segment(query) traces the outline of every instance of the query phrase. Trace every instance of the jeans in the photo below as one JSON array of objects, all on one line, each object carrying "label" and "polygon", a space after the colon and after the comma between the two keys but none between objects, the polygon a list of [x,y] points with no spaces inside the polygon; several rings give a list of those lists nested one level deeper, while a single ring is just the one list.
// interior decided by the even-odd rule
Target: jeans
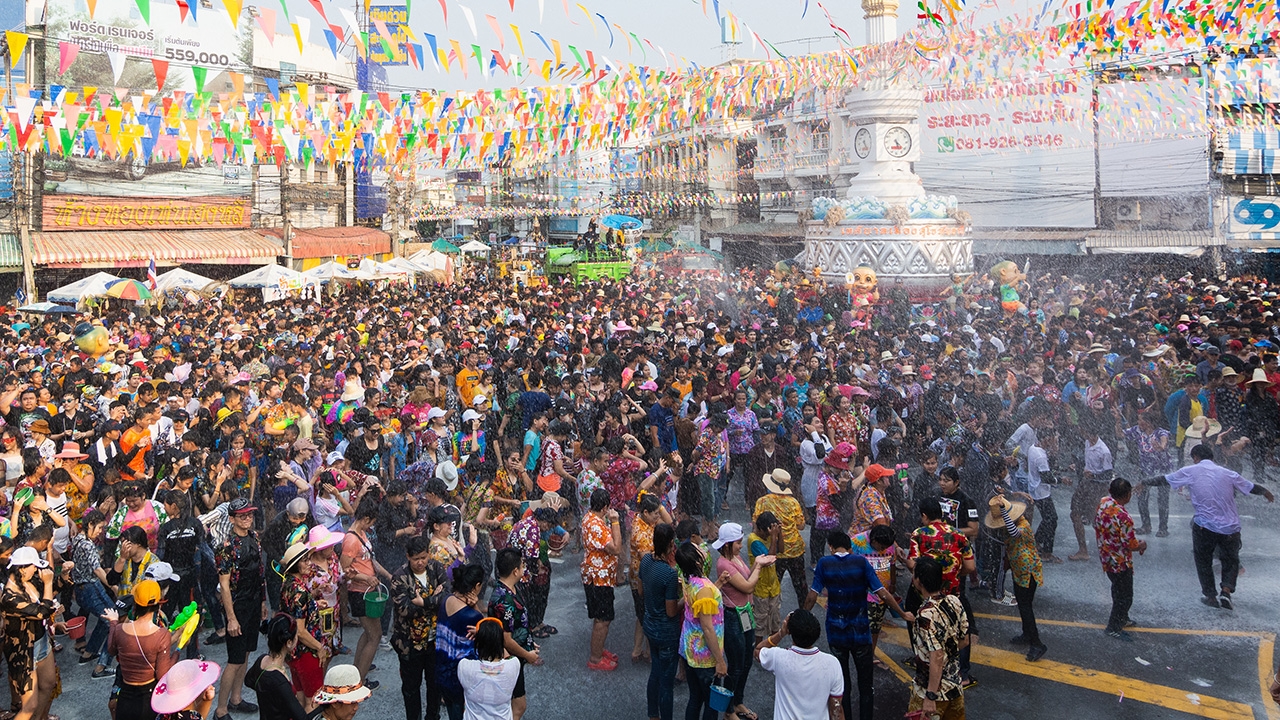
[{"label": "jeans", "polygon": [[710,689],[715,679],[715,668],[696,668],[689,665],[686,674],[689,696],[685,714],[685,720],[714,720],[718,720],[720,714],[710,707]]},{"label": "jeans", "polygon": [[1013,589],[1022,623],[1022,634],[1031,647],[1038,647],[1042,644],[1039,637],[1033,605],[1036,590],[1038,586],[1034,578],[1030,578],[1028,587],[1024,587],[1014,582]]},{"label": "jeans", "polygon": [[1216,597],[1217,593],[1213,569],[1213,561],[1216,550],[1220,558],[1222,572],[1221,591],[1227,594],[1234,593],[1239,571],[1239,552],[1242,544],[1240,532],[1229,535],[1217,533],[1204,528],[1193,522],[1192,533],[1194,560],[1203,595],[1207,597]]},{"label": "jeans", "polygon": [[1150,496],[1154,490],[1158,492],[1157,504],[1158,510],[1158,531],[1167,531],[1168,525],[1170,488],[1166,483],[1154,488],[1150,487],[1145,487],[1138,498],[1139,511],[1143,529],[1151,529],[1151,519],[1149,505]]},{"label": "jeans", "polygon": [[678,651],[678,637],[664,642],[647,635],[651,653],[651,667],[647,687],[647,695],[648,717],[663,720],[673,720],[673,694],[674,680],[680,657]]},{"label": "jeans", "polygon": [[874,650],[871,644],[857,644],[851,647],[831,646],[830,650],[839,662],[844,680],[844,691],[842,701],[844,717],[853,720],[850,677],[850,661],[851,657],[856,672],[859,700],[859,720],[872,720],[874,707],[873,664]]},{"label": "jeans", "polygon": [[75,591],[76,602],[82,613],[96,619],[95,626],[87,641],[85,652],[92,655],[98,655],[98,664],[104,667],[109,666],[110,658],[107,652],[107,642],[111,624],[100,616],[108,608],[114,608],[115,605],[100,582],[94,581],[77,585]]},{"label": "jeans", "polygon": [[444,701],[444,705],[449,720],[463,720],[465,713],[465,702],[456,702]]},{"label": "jeans", "polygon": [[1038,550],[1044,555],[1052,555],[1055,547],[1055,538],[1058,525],[1058,514],[1052,496],[1036,501],[1035,508],[1040,517],[1040,521],[1034,534]]},{"label": "jeans", "polygon": [[1133,570],[1129,569],[1116,573],[1107,572],[1107,576],[1111,583],[1111,592],[1113,604],[1106,631],[1110,632],[1123,630],[1129,619],[1129,613],[1133,600]]},{"label": "jeans", "polygon": [[724,615],[724,645],[723,649],[726,660],[728,675],[726,685],[733,693],[732,708],[744,703],[744,690],[754,659],[755,634],[753,629],[744,632],[738,612],[733,607],[726,605]]},{"label": "jeans", "polygon": [[407,720],[419,720],[423,718],[421,689],[425,680],[427,688],[427,703],[426,720],[438,720],[441,702],[435,679],[435,651],[433,646],[423,650],[412,650],[407,654],[398,654],[403,698]]}]

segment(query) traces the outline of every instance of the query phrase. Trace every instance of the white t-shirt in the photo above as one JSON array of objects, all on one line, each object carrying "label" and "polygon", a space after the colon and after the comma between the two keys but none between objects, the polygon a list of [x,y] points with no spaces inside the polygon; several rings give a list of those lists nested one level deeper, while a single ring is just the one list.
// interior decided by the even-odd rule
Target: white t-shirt
[{"label": "white t-shirt", "polygon": [[775,697],[774,720],[809,720],[828,717],[828,698],[843,696],[844,680],[839,663],[836,658],[815,648],[802,649],[793,646],[785,648],[763,648],[760,653],[761,667],[775,675]]},{"label": "white t-shirt", "polygon": [[[60,496],[54,496],[46,493],[46,502],[48,506],[48,512],[52,515],[57,515],[68,521],[67,498],[65,492]],[[65,553],[69,546],[71,528],[69,520],[66,525],[59,527],[55,526],[52,543],[55,550],[60,554]]]},{"label": "white t-shirt", "polygon": [[1026,459],[1028,465],[1029,493],[1034,500],[1039,501],[1050,497],[1051,491],[1049,487],[1041,482],[1041,472],[1047,472],[1050,468],[1046,451],[1037,445],[1033,445],[1029,449]]},{"label": "white t-shirt", "polygon": [[464,720],[512,720],[511,698],[520,673],[520,661],[514,657],[499,661],[485,661],[466,659],[460,660],[457,672],[459,681],[464,691],[465,701]]},{"label": "white t-shirt", "polygon": [[1086,444],[1084,455],[1084,468],[1086,472],[1097,476],[1113,470],[1113,463],[1111,451],[1100,437],[1095,444]]}]

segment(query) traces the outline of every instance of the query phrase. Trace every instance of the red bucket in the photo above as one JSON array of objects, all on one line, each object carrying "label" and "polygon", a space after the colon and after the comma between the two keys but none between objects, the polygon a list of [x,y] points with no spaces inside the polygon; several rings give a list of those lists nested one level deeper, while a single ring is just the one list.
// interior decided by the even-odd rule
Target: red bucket
[{"label": "red bucket", "polygon": [[67,619],[65,623],[68,636],[75,640],[83,638],[86,630],[87,618],[83,616],[78,616]]}]

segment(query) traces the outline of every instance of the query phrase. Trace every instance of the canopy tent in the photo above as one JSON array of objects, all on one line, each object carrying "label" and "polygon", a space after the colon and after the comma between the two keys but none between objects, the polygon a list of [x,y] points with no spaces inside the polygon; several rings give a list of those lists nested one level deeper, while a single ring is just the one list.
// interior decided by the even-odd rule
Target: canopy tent
[{"label": "canopy tent", "polygon": [[511,236],[504,240],[501,244],[507,246],[520,244],[522,240],[519,236]]},{"label": "canopy tent", "polygon": [[163,294],[174,290],[182,292],[191,291],[200,292],[216,281],[180,268],[174,268],[156,277],[156,294]]},{"label": "canopy tent", "polygon": [[408,259],[401,257],[395,257],[381,264],[385,268],[393,268],[411,273],[417,273],[424,272],[424,269],[416,265]]},{"label": "canopy tent", "polygon": [[119,277],[103,272],[98,272],[83,279],[52,291],[47,294],[46,299],[52,302],[59,303],[76,304],[85,298],[105,296],[106,286],[119,280]]},{"label": "canopy tent", "polygon": [[347,268],[345,264],[330,261],[303,272],[303,275],[322,283],[326,283],[335,280],[347,280],[370,279],[369,277],[359,272]]},{"label": "canopy tent", "polygon": [[452,260],[448,255],[432,250],[422,250],[409,257],[406,261],[425,272],[435,270],[444,270]]},{"label": "canopy tent", "polygon": [[488,245],[477,240],[473,240],[462,245],[459,249],[462,253],[475,255],[488,256],[490,249]]},{"label": "canopy tent", "polygon": [[299,289],[305,286],[318,284],[317,280],[300,272],[274,264],[269,264],[230,280],[228,284],[235,288],[262,288]]},{"label": "canopy tent", "polygon": [[61,305],[53,302],[41,302],[19,307],[17,311],[39,314],[68,314],[77,312],[76,308],[65,305]]},{"label": "canopy tent", "polygon": [[441,253],[452,254],[458,254],[460,251],[459,247],[448,241],[443,238],[439,238],[431,244],[431,250]]},{"label": "canopy tent", "polygon": [[382,279],[395,277],[400,278],[413,275],[415,271],[404,268],[392,266],[386,263],[381,263],[370,258],[363,258],[360,264],[360,271],[369,274],[375,278]]}]

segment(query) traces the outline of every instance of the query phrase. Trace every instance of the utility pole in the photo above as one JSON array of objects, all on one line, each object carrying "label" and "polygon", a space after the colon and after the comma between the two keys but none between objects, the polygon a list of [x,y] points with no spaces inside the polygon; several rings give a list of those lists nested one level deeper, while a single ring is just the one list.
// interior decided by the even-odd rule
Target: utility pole
[{"label": "utility pole", "polygon": [[280,204],[282,219],[282,233],[286,267],[293,269],[294,260],[292,244],[293,232],[288,201],[289,169],[287,159],[279,165],[280,181]]}]

